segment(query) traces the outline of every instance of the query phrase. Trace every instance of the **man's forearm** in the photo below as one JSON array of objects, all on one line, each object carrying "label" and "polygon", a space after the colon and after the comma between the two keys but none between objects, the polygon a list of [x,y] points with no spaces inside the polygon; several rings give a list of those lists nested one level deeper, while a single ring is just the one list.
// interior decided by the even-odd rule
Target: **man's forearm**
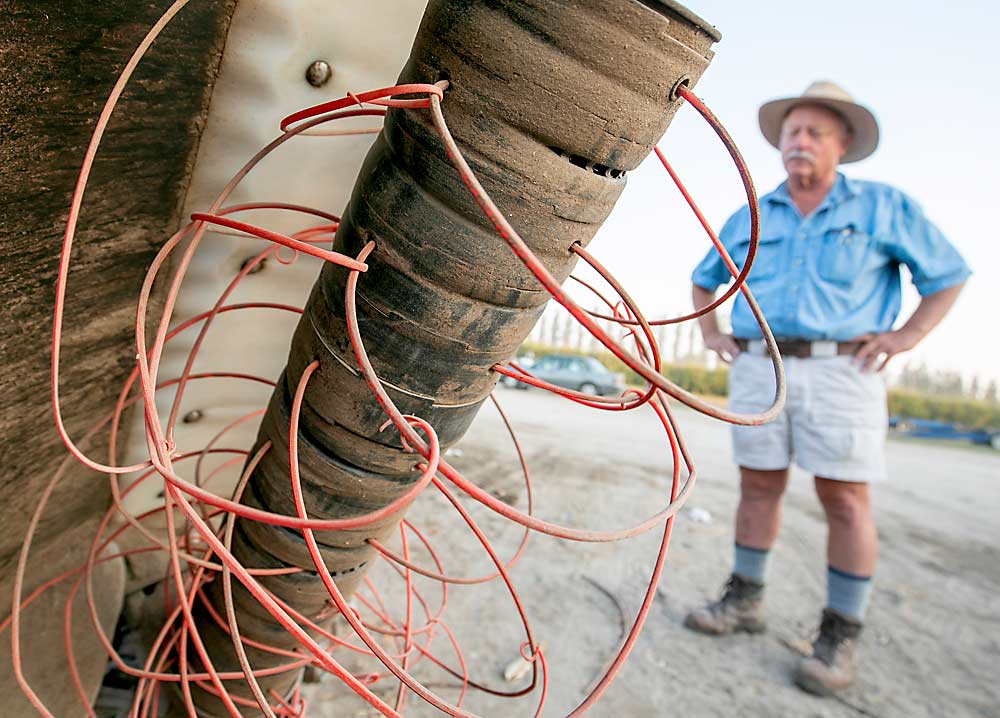
[{"label": "man's forearm", "polygon": [[923,297],[915,311],[898,331],[911,334],[914,338],[916,343],[923,339],[947,314],[955,302],[966,282],[962,282]]},{"label": "man's forearm", "polygon": [[[704,339],[708,339],[721,333],[715,312],[711,312],[698,318],[698,323]],[[707,290],[697,285],[692,285],[692,300],[695,311],[700,310],[709,305],[715,298],[715,292]]]},{"label": "man's forearm", "polygon": [[921,300],[917,308],[905,323],[897,330],[864,336],[862,345],[855,355],[855,361],[865,370],[875,366],[879,356],[885,357],[878,365],[878,371],[882,370],[893,356],[911,349],[923,339],[947,314],[964,286],[964,282],[925,296]]},{"label": "man's forearm", "polygon": [[[716,352],[724,362],[729,362],[739,354],[740,350],[737,343],[732,336],[722,333],[714,312],[711,312],[698,318],[699,324],[706,348]],[[715,298],[715,292],[707,290],[697,285],[692,285],[692,301],[696,310],[700,310],[709,305]]]}]

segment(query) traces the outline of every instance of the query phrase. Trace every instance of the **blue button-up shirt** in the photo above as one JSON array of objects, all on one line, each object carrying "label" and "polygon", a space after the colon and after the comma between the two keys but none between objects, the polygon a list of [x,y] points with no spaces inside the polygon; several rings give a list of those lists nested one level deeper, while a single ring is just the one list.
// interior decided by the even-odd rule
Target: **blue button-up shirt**
[{"label": "blue button-up shirt", "polygon": [[[845,341],[866,333],[889,331],[900,311],[901,295],[900,265],[908,266],[918,292],[924,296],[964,281],[971,272],[961,256],[935,225],[926,218],[918,204],[899,190],[881,183],[851,180],[838,173],[835,183],[817,209],[804,219],[791,200],[784,183],[760,200],[761,223],[758,250],[747,281],[776,337]],[[748,206],[741,208],[726,223],[718,237],[739,267],[745,262],[749,245],[750,221]],[[711,292],[732,278],[713,248],[693,271],[692,282]],[[760,338],[761,333],[741,293],[737,294],[731,317],[734,336],[749,339]]]}]

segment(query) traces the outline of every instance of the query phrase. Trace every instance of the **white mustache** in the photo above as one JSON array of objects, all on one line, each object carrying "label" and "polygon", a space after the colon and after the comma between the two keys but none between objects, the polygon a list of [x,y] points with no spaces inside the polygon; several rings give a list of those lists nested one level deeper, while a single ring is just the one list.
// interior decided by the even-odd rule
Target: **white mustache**
[{"label": "white mustache", "polygon": [[788,153],[787,158],[788,160],[797,159],[802,159],[812,163],[816,163],[816,158],[814,154],[810,152],[802,150],[793,150]]}]

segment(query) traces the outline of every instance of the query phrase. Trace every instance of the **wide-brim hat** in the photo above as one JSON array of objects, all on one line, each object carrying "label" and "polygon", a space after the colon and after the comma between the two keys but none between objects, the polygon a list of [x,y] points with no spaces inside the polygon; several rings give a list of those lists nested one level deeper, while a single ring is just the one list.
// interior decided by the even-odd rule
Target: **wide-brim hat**
[{"label": "wide-brim hat", "polygon": [[758,115],[760,130],[772,147],[779,148],[781,126],[785,117],[792,108],[801,104],[813,104],[825,107],[839,115],[848,124],[852,134],[850,142],[840,162],[845,163],[858,161],[867,157],[875,151],[879,140],[879,130],[877,121],[873,113],[867,108],[855,102],[849,93],[831,81],[818,81],[811,84],[800,96],[772,100],[761,106]]}]

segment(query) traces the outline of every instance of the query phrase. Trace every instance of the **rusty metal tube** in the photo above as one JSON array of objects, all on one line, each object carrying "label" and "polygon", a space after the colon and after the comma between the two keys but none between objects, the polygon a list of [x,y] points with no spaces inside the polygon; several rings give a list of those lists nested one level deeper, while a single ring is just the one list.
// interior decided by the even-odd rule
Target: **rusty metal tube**
[{"label": "rusty metal tube", "polygon": [[[562,282],[576,264],[572,244],[588,244],[624,189],[627,172],[638,166],[661,137],[679,105],[674,91],[681,82],[693,86],[709,63],[718,33],[677,3],[661,0],[492,0],[430,0],[400,83],[451,81],[443,105],[452,132],[486,190],[549,270]],[[509,360],[541,314],[549,295],[500,239],[459,180],[434,131],[426,110],[392,110],[366,159],[336,237],[334,249],[354,257],[369,239],[377,244],[358,286],[358,323],[374,367],[400,410],[429,421],[445,448],[459,440],[496,383],[492,364]],[[343,305],[347,270],[327,263],[313,289],[292,342],[287,367],[273,395],[256,443],[273,445],[251,477],[243,503],[293,515],[287,455],[290,401],[304,368],[316,358],[321,363],[306,390],[300,424],[299,461],[305,504],[311,518],[345,518],[380,509],[406,490],[418,476],[413,455],[402,451],[396,431],[378,431],[386,418],[360,376],[347,336]],[[232,551],[247,567],[299,566],[307,572],[261,579],[269,590],[304,614],[329,624],[327,592],[315,574],[303,538],[294,531],[239,519]],[[401,518],[396,515],[358,530],[316,533],[327,565],[345,596],[351,594],[376,555],[365,539],[385,539]],[[242,636],[280,647],[296,645],[240,584],[233,589]],[[197,623],[218,670],[239,670],[229,636],[204,612]],[[286,696],[299,678],[295,672],[261,678],[262,687]],[[195,688],[199,716],[227,715],[217,697]],[[288,661],[282,657],[248,647],[251,664],[259,669]],[[206,589],[219,614],[224,616],[220,581]],[[233,687],[234,694],[249,697],[249,690]]]}]

